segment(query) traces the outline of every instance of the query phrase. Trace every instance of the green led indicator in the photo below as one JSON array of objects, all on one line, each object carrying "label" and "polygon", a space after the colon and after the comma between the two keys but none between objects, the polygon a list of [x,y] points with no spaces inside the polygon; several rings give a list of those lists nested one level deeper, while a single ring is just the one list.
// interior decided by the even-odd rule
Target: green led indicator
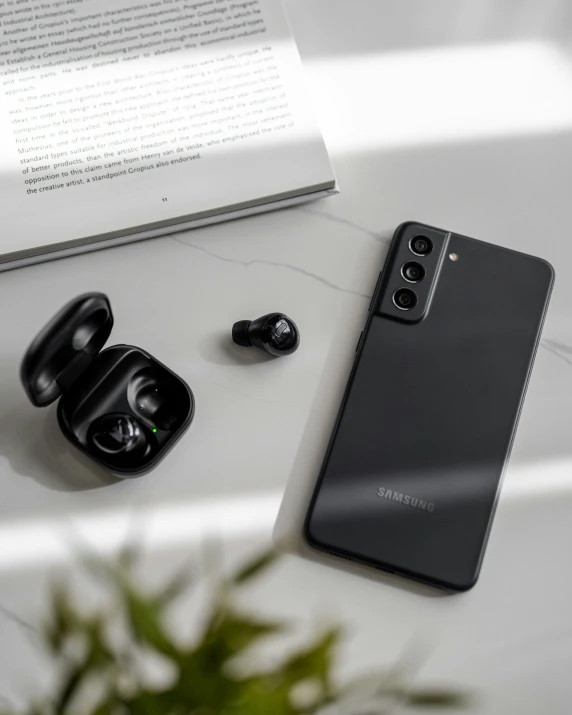
[{"label": "green led indicator", "polygon": [[155,433],[157,433],[157,428],[153,428],[152,432]]}]

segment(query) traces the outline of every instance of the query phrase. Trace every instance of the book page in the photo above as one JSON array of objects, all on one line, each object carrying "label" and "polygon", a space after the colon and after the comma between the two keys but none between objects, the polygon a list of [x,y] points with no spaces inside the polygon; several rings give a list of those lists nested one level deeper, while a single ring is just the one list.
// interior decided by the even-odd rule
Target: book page
[{"label": "book page", "polygon": [[0,254],[172,220],[323,184],[333,179],[323,140],[308,110],[299,58],[279,0],[153,0],[146,2],[123,0],[0,0]]}]

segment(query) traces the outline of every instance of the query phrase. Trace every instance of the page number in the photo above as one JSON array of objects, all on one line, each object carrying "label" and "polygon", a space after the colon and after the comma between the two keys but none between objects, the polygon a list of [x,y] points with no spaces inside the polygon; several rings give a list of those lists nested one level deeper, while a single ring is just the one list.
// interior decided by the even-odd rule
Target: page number
[{"label": "page number", "polygon": [[163,197],[162,200],[162,202],[167,202],[168,200],[167,198]]}]

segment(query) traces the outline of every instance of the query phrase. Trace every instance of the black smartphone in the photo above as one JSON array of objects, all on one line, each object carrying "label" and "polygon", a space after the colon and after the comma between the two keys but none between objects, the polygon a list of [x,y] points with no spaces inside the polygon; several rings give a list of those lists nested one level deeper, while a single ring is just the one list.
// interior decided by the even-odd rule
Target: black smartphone
[{"label": "black smartphone", "polygon": [[305,538],[312,547],[449,590],[467,591],[477,580],[542,327],[554,279],[553,269],[545,260],[411,221],[398,227],[371,302],[366,326],[359,340],[356,359],[305,522]]}]

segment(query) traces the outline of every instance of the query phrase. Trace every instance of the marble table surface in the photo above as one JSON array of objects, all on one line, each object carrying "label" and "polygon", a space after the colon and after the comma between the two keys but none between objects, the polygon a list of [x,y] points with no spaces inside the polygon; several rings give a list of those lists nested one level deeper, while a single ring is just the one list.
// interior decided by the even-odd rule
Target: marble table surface
[{"label": "marble table surface", "polygon": [[[287,0],[287,8],[307,72],[312,98],[329,148],[342,193],[309,205],[3,273],[0,279],[2,345],[0,367],[0,695],[17,703],[29,686],[35,648],[27,628],[41,610],[48,571],[66,559],[66,528],[77,530],[102,549],[113,549],[129,524],[137,521],[149,550],[162,563],[182,557],[208,536],[222,537],[229,560],[269,542],[283,495],[287,494],[278,529],[291,531],[313,480],[349,372],[371,294],[395,226],[412,218],[543,257],[555,266],[556,284],[480,580],[471,593],[445,597],[290,554],[251,595],[257,607],[310,623],[325,611],[346,624],[350,637],[340,667],[352,672],[389,665],[410,642],[424,642],[428,655],[420,678],[467,688],[478,693],[477,712],[528,715],[569,712],[572,641],[570,546],[572,539],[572,247],[569,224],[572,136],[572,60],[568,36],[572,29],[566,3],[486,2],[359,1]],[[142,346],[188,380],[197,398],[196,418],[188,434],[154,473],[136,480],[116,481],[71,452],[56,428],[54,409],[38,410],[28,404],[18,381],[19,361],[32,335],[56,308],[86,289],[108,293],[116,316],[111,341]],[[301,349],[289,360],[270,360],[232,345],[228,336],[232,322],[280,309],[295,318],[303,336]]]}]

